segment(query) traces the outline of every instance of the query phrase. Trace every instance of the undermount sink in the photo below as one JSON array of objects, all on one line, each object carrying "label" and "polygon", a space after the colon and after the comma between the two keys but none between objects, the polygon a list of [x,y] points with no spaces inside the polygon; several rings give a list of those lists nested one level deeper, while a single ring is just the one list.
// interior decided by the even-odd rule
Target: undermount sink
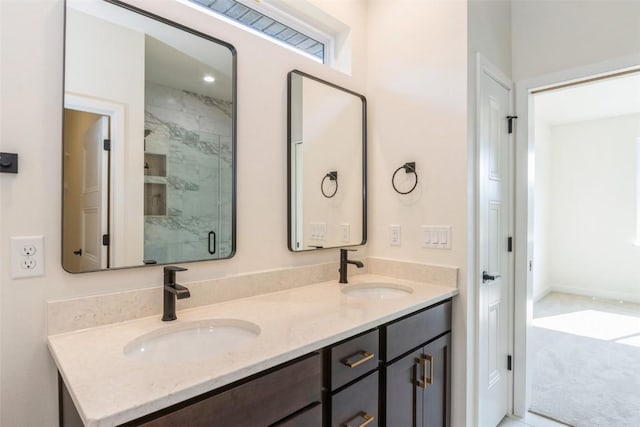
[{"label": "undermount sink", "polygon": [[355,297],[382,300],[400,298],[410,295],[413,291],[412,287],[397,284],[387,283],[359,283],[345,286],[341,291],[348,296]]},{"label": "undermount sink", "polygon": [[261,331],[259,326],[247,321],[236,319],[209,319],[205,320],[181,322],[169,325],[138,337],[129,342],[124,348],[124,353],[126,357],[155,362],[178,362],[202,360],[221,353],[237,350],[258,336]]}]

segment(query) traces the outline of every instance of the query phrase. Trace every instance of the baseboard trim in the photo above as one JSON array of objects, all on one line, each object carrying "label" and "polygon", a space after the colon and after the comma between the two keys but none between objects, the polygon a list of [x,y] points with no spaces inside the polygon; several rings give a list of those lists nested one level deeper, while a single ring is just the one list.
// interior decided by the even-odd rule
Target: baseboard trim
[{"label": "baseboard trim", "polygon": [[593,297],[617,301],[621,301],[635,303],[640,303],[640,293],[622,292],[603,290],[584,289],[579,287],[559,286],[554,285],[549,288],[549,292],[557,292],[582,296]]},{"label": "baseboard trim", "polygon": [[541,417],[550,420],[561,425],[571,427],[576,427],[572,425],[545,414],[538,412],[534,411],[536,410],[529,409],[528,413],[529,412],[539,417]]},{"label": "baseboard trim", "polygon": [[552,287],[547,286],[541,290],[540,290],[533,295],[533,299],[535,303],[536,302],[540,300],[552,292]]}]

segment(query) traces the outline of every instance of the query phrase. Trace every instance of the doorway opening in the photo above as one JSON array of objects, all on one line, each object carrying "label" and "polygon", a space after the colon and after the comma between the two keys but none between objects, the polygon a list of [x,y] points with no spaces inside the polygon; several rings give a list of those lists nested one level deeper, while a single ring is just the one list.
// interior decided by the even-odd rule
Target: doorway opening
[{"label": "doorway opening", "polygon": [[104,145],[109,139],[109,117],[85,111],[64,108],[64,138],[63,138],[65,169],[63,181],[63,208],[65,213],[62,238],[68,251],[63,251],[63,264],[72,270],[83,271],[99,270],[109,267],[109,247],[103,244],[102,237],[109,234],[109,174],[110,168],[109,151]]},{"label": "doorway opening", "polygon": [[527,234],[533,246],[529,251],[528,279],[530,292],[527,301],[532,306],[528,315],[526,375],[530,399],[525,409],[574,426],[640,426],[640,290],[637,285],[640,280],[640,249],[638,245],[640,225],[640,69],[622,71],[529,92],[529,179],[531,187],[528,216],[532,226]]}]

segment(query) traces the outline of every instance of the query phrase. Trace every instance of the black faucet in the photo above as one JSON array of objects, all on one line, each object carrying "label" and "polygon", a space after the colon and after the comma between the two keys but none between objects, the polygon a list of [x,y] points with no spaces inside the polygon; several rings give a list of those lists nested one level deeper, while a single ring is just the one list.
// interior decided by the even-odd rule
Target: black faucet
[{"label": "black faucet", "polygon": [[179,299],[189,298],[190,294],[189,289],[176,282],[176,272],[185,271],[188,269],[175,266],[166,266],[164,269],[164,275],[163,298],[164,300],[162,321],[171,321],[177,319],[176,312],[176,298]]},{"label": "black faucet", "polygon": [[357,268],[361,268],[365,266],[362,262],[348,259],[348,251],[355,251],[355,249],[346,249],[342,248],[344,249],[340,249],[340,262],[339,275],[340,273],[339,283],[348,283],[347,276],[347,265],[352,264],[357,266]]}]

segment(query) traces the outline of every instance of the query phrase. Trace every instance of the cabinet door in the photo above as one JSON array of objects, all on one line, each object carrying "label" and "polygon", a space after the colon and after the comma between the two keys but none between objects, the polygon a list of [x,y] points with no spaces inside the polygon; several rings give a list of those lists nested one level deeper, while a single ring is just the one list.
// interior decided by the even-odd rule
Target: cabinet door
[{"label": "cabinet door", "polygon": [[430,343],[423,348],[422,361],[417,374],[422,376],[419,380],[420,384],[419,389],[422,393],[423,406],[422,415],[422,424],[416,424],[425,427],[448,427],[450,423],[450,366],[451,362],[450,357],[450,334],[446,334],[440,338]]},{"label": "cabinet door", "polygon": [[417,381],[420,366],[419,363],[423,354],[422,349],[409,354],[386,367],[384,371],[386,385],[385,408],[386,412],[385,414],[386,426],[391,427],[413,427],[419,425],[422,421],[423,404],[422,393],[422,389],[418,388]]}]

